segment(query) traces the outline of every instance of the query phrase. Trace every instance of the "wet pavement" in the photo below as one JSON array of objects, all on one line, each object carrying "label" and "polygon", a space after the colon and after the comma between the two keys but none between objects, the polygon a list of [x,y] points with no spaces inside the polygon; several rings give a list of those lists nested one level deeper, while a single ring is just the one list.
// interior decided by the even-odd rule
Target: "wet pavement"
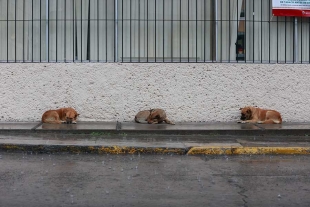
[{"label": "wet pavement", "polygon": [[[0,150],[5,151],[43,152],[47,153],[60,152],[66,152],[79,153],[83,152],[92,153],[114,153],[118,154],[129,153],[154,153],[158,154],[167,153],[186,154],[191,151],[200,154],[217,152],[219,154],[243,153],[262,154],[266,153],[279,154],[310,154],[310,123],[285,123],[277,125],[241,124],[229,122],[227,123],[203,123],[205,122],[176,123],[176,125],[160,124],[139,124],[132,122],[79,122],[76,124],[43,124],[39,122],[6,122],[0,124]],[[201,147],[208,148],[208,151],[202,150]],[[200,148],[197,150],[190,150],[196,147]],[[224,149],[219,152],[219,148]]]},{"label": "wet pavement", "polygon": [[0,206],[84,206],[217,206],[310,206],[310,200],[309,194],[310,188],[310,156],[227,156],[183,156],[171,154],[167,155],[98,155],[57,153],[53,154],[15,153],[0,152]]}]

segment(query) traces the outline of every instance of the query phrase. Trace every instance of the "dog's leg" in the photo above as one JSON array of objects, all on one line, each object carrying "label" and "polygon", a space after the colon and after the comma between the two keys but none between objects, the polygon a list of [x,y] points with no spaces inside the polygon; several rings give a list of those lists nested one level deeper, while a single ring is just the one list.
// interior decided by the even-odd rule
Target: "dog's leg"
[{"label": "dog's leg", "polygon": [[156,119],[149,119],[148,122],[148,124],[158,124],[158,120]]},{"label": "dog's leg", "polygon": [[166,118],[162,121],[164,121],[168,124],[175,125],[175,123],[171,121],[167,118]]},{"label": "dog's leg", "polygon": [[250,123],[256,123],[259,121],[255,119],[252,119],[252,120],[238,121],[236,122],[239,123],[243,123],[241,124]]},{"label": "dog's leg", "polygon": [[160,122],[156,119],[153,119],[152,122],[152,124],[158,124]]},{"label": "dog's leg", "polygon": [[[277,122],[271,119],[268,119],[268,120],[256,122],[259,124],[277,124]],[[279,123],[279,122],[278,121],[278,123]]]}]

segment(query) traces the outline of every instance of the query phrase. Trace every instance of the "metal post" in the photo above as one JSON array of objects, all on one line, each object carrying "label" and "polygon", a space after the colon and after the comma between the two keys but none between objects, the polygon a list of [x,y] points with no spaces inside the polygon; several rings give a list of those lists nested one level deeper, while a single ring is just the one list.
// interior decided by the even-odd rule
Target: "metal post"
[{"label": "metal post", "polygon": [[214,36],[215,40],[214,39],[215,43],[215,62],[217,62],[217,55],[218,49],[217,51],[218,43],[218,38],[217,40],[218,36],[218,18],[217,20],[218,13],[217,8],[218,10],[218,0],[215,0],[215,38]]},{"label": "metal post", "polygon": [[115,46],[114,44],[115,52],[115,58],[114,56],[115,62],[118,62],[118,0],[114,0],[115,4],[115,38],[114,36],[115,40]]},{"label": "metal post", "polygon": [[46,0],[46,59],[48,62],[49,58],[49,51],[48,53],[49,49],[49,0]]},{"label": "metal post", "polygon": [[298,31],[298,24],[297,17],[293,18],[295,19],[295,24],[294,39],[294,45],[295,43],[294,52],[295,56],[294,57],[294,63],[298,62],[298,35],[297,37]]}]

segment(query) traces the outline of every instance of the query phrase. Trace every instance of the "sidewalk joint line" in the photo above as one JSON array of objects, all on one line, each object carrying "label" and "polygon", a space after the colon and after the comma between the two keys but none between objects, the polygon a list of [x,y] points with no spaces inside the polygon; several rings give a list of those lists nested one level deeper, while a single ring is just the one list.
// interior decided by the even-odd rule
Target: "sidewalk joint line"
[{"label": "sidewalk joint line", "polygon": [[121,122],[118,122],[117,120],[116,127],[116,131],[120,131],[122,127],[122,126]]}]

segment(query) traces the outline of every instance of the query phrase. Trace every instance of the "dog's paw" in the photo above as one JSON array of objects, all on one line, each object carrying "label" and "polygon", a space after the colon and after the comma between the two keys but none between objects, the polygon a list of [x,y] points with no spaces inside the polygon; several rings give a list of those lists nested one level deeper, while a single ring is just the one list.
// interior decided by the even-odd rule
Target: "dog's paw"
[{"label": "dog's paw", "polygon": [[263,121],[257,121],[257,124],[263,124]]},{"label": "dog's paw", "polygon": [[241,123],[244,124],[248,122],[243,121],[237,121],[237,123]]},{"label": "dog's paw", "polygon": [[77,122],[76,121],[72,121],[72,124],[77,124]]}]

